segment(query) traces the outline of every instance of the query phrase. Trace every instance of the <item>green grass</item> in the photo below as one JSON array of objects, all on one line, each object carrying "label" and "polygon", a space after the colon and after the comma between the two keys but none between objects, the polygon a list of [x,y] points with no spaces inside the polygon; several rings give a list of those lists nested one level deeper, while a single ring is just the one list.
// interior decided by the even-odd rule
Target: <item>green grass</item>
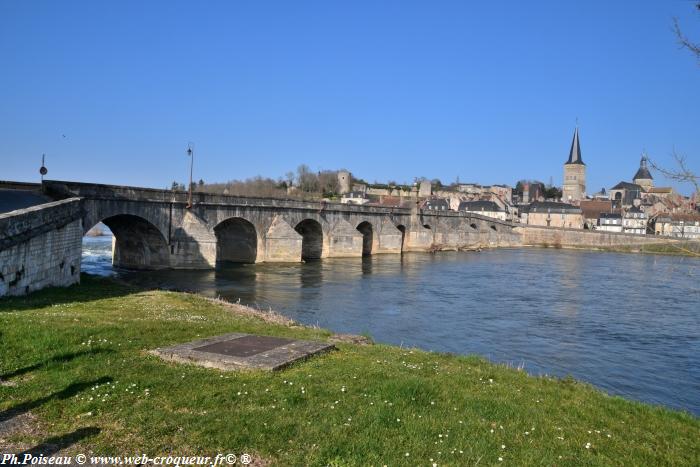
[{"label": "green grass", "polygon": [[79,452],[86,449],[103,455],[253,453],[275,465],[615,465],[700,465],[700,420],[690,415],[612,397],[571,379],[539,378],[474,357],[462,357],[380,345],[338,344],[339,350],[295,365],[281,372],[224,372],[187,365],[167,363],[146,352],[157,347],[235,331],[292,337],[328,339],[329,331],[270,324],[190,294],[136,290],[109,280],[84,277],[82,286],[47,290],[22,298],[0,299],[0,378],[16,384],[0,387],[0,419],[12,409],[30,409],[42,429],[13,435],[9,441],[31,445],[81,429],[90,429],[93,434],[68,449]]},{"label": "green grass", "polygon": [[635,246],[622,246],[601,248],[606,251],[630,253],[638,253],[657,254],[677,256],[681,256],[700,257],[700,242],[696,241],[685,241],[687,242],[667,243],[658,243]]}]

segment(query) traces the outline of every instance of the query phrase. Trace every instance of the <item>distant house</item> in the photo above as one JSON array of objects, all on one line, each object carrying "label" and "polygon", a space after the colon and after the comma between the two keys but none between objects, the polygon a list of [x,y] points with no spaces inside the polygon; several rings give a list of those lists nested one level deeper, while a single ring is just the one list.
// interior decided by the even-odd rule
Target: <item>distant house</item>
[{"label": "distant house", "polygon": [[648,215],[637,206],[632,206],[624,211],[622,224],[624,233],[641,234],[646,234]]},{"label": "distant house", "polygon": [[537,201],[521,209],[521,222],[525,224],[543,226],[582,229],[584,225],[584,220],[582,211],[579,207],[566,203],[543,201],[545,202]]},{"label": "distant house", "polygon": [[367,203],[368,206],[388,207],[393,208],[399,207],[408,208],[415,204],[415,200],[410,200],[412,199],[396,196],[381,196],[378,200]]},{"label": "distant house", "polygon": [[422,205],[422,209],[434,211],[445,211],[450,210],[449,200],[442,198],[432,197],[425,200]]},{"label": "distant house", "polygon": [[524,182],[522,185],[522,195],[519,200],[522,203],[528,204],[532,202],[540,201],[544,201],[545,184],[539,182]]},{"label": "distant house", "polygon": [[341,204],[351,204],[362,205],[368,203],[369,199],[365,191],[352,191],[342,195],[341,200]]},{"label": "distant house", "polygon": [[609,213],[613,211],[611,200],[604,200],[598,199],[596,200],[584,200],[580,201],[580,207],[583,213],[585,225],[585,228],[594,229],[598,226],[601,213]]},{"label": "distant house", "polygon": [[655,219],[654,226],[654,231],[656,235],[660,235],[688,239],[700,239],[700,214],[669,214],[665,215],[660,215]]},{"label": "distant house", "polygon": [[623,229],[622,224],[622,214],[618,212],[610,213],[606,213],[604,212],[599,214],[598,226],[597,229],[602,231],[613,232],[619,232],[621,233]]},{"label": "distant house", "polygon": [[463,201],[459,203],[458,211],[473,213],[506,221],[507,211],[496,203],[492,201],[485,201]]}]

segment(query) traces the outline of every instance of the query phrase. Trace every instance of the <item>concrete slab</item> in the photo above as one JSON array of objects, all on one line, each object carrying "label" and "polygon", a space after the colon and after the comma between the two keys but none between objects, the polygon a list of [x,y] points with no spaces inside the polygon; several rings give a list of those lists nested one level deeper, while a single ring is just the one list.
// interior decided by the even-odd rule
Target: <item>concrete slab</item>
[{"label": "concrete slab", "polygon": [[262,336],[239,333],[231,333],[225,335],[207,338],[173,346],[155,349],[151,353],[169,361],[184,363],[193,363],[201,366],[226,370],[254,369],[269,370],[273,371],[282,369],[292,363],[335,348],[333,344],[324,342],[300,340],[267,336]]}]

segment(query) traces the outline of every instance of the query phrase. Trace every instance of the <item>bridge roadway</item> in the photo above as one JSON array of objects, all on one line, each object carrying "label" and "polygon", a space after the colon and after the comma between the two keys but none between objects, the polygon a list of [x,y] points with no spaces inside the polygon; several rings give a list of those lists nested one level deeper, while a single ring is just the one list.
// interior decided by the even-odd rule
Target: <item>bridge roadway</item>
[{"label": "bridge roadway", "polygon": [[253,263],[258,262],[295,262],[333,257],[358,257],[371,254],[466,249],[485,247],[520,245],[520,235],[514,232],[512,224],[495,219],[466,213],[423,210],[416,206],[412,208],[395,208],[194,193],[192,207],[187,209],[187,192],[51,180],[42,182],[43,193],[55,200],[79,197],[82,209],[82,229],[84,234],[101,221],[114,232],[113,265],[135,269],[211,269],[220,261]]}]

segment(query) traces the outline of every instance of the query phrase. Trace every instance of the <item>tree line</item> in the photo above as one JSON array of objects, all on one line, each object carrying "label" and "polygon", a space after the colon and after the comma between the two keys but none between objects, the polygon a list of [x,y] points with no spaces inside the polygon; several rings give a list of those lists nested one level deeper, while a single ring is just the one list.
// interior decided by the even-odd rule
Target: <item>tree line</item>
[{"label": "tree line", "polygon": [[[310,200],[325,198],[339,198],[340,190],[338,173],[343,169],[312,171],[307,164],[302,164],[297,167],[296,172],[290,171],[283,176],[276,179],[268,177],[257,176],[241,180],[235,179],[224,182],[207,183],[202,179],[192,183],[192,191],[197,192],[239,196],[284,198]],[[169,189],[175,191],[187,191],[186,184],[173,181]],[[352,187],[353,179],[350,175],[350,187]]]}]

